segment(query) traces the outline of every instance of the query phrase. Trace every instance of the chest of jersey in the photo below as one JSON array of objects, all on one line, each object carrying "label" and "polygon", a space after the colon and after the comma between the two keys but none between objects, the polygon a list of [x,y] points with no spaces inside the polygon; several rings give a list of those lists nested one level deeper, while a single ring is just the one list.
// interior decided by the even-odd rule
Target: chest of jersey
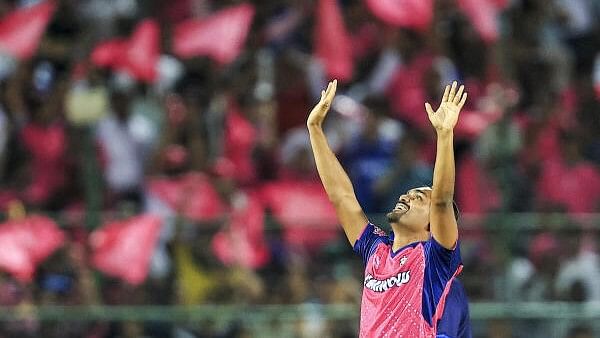
[{"label": "chest of jersey", "polygon": [[406,248],[394,255],[390,253],[390,246],[380,245],[379,246],[369,261],[366,267],[364,284],[365,290],[373,291],[375,293],[398,292],[407,293],[417,285],[422,285],[423,273],[425,266],[425,261],[422,244]]},{"label": "chest of jersey", "polygon": [[390,250],[390,246],[381,244],[371,257],[366,267],[362,303],[361,337],[407,337],[419,331],[419,336],[428,337],[433,333],[433,328],[423,319],[422,308],[425,261],[423,245],[419,244],[414,247],[408,247],[392,256]]}]

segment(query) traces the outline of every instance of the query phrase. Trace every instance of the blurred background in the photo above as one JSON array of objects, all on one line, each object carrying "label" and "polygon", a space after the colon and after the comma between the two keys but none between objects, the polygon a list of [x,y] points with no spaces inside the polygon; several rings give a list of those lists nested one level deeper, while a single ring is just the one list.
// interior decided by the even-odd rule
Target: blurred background
[{"label": "blurred background", "polygon": [[371,220],[389,231],[384,216],[401,193],[413,187],[431,184],[435,139],[422,105],[427,101],[437,106],[445,84],[455,79],[465,84],[470,96],[456,130],[456,200],[461,210],[460,228],[464,269],[460,278],[468,291],[474,337],[540,337],[583,338],[600,336],[600,1],[595,0],[226,0],[0,0],[0,338],[9,337],[176,337],[356,337],[363,275],[362,260],[352,252],[318,181],[304,120],[329,79],[339,78],[338,95],[325,127],[331,145],[353,181],[357,197]]}]

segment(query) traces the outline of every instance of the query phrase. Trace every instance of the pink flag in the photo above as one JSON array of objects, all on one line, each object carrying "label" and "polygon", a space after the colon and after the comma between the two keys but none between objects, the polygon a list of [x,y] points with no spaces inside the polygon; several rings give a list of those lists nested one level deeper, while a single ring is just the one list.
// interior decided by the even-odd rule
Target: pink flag
[{"label": "pink flag", "polygon": [[225,207],[219,195],[206,175],[199,173],[189,173],[177,178],[155,178],[150,181],[148,185],[149,191],[163,201],[175,211],[192,220],[197,221],[211,221],[222,216],[225,211]]},{"label": "pink flag", "polygon": [[433,0],[366,0],[366,3],[371,12],[382,21],[390,25],[400,27],[414,29],[421,31],[427,30],[433,17]]},{"label": "pink flag", "polygon": [[256,175],[252,156],[252,152],[257,141],[257,132],[256,128],[240,111],[235,105],[232,105],[228,111],[225,120],[224,143],[224,155],[231,162],[233,169],[232,175],[239,183],[247,183],[252,181]]},{"label": "pink flag", "polygon": [[160,29],[155,20],[147,19],[141,22],[131,36],[124,51],[122,68],[135,78],[142,81],[151,82],[155,82],[157,74],[156,70],[160,55],[159,41],[160,37]]},{"label": "pink flag", "polygon": [[148,82],[155,82],[157,74],[157,66],[160,55],[159,38],[160,40],[160,30],[158,25],[154,20],[148,19],[140,23],[132,34],[130,38],[126,39],[118,38],[105,41],[97,45],[91,53],[91,61],[98,66],[124,71],[137,80]]},{"label": "pink flag", "polygon": [[490,43],[496,41],[499,35],[498,28],[498,22],[497,18],[499,9],[502,4],[496,4],[497,0],[459,0],[458,2],[459,6],[469,19],[475,29],[484,41]]},{"label": "pink flag", "polygon": [[183,58],[188,58],[196,56],[208,56],[215,60],[221,64],[228,64],[235,60],[242,50],[254,16],[255,10],[254,6],[248,3],[244,3],[221,10],[204,19],[194,19],[188,20],[177,25],[174,30],[173,41],[173,50],[175,54]]},{"label": "pink flag", "polygon": [[354,64],[353,60],[351,39],[344,25],[342,14],[337,1],[324,0],[320,0],[317,9],[316,25],[314,33],[316,51],[315,52],[316,57],[323,63],[326,73],[329,78],[336,78],[341,81],[349,81],[352,77]]},{"label": "pink flag", "polygon": [[162,222],[158,216],[150,215],[140,215],[125,220],[112,222],[105,225],[91,234],[90,240],[93,251],[92,261],[95,267],[109,275],[120,278],[133,285],[137,285],[143,282],[148,275],[149,263],[159,236]]},{"label": "pink flag", "polygon": [[33,56],[36,51],[50,19],[56,7],[53,1],[44,1],[36,5],[18,9],[10,13],[0,20],[0,49],[19,59],[27,59]]},{"label": "pink flag", "polygon": [[125,39],[116,38],[116,39],[107,40],[97,45],[92,52],[91,57],[91,61],[96,65],[101,67],[116,68],[121,60],[123,54],[127,44],[127,40]]},{"label": "pink flag", "polygon": [[471,140],[473,140],[480,136],[488,127],[502,117],[502,111],[490,112],[485,112],[470,110],[464,110],[461,114],[461,118],[455,129],[455,134],[457,138],[465,138]]},{"label": "pink flag", "polygon": [[12,274],[17,278],[24,281],[30,281],[33,277],[36,267],[64,243],[64,235],[53,220],[44,216],[31,216],[26,218],[18,220],[11,220],[0,225],[0,268]]},{"label": "pink flag", "polygon": [[230,221],[227,227],[223,229],[216,234],[212,241],[212,249],[216,256],[222,262],[227,265],[238,265],[254,269],[264,266],[268,261],[270,257],[264,236],[264,207],[256,194],[252,193],[240,193],[234,203]]},{"label": "pink flag", "polygon": [[276,218],[284,226],[284,238],[289,244],[313,247],[323,245],[336,238],[339,231],[337,218],[335,211],[320,182],[287,180],[274,182],[265,186],[262,193],[266,205],[272,209]]}]

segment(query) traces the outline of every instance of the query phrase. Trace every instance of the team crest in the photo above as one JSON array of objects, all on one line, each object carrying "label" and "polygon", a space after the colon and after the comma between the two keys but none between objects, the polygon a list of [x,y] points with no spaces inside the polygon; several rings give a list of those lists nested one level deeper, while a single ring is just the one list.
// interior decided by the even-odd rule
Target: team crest
[{"label": "team crest", "polygon": [[376,226],[374,226],[373,234],[380,236],[386,236],[387,234],[380,228]]}]

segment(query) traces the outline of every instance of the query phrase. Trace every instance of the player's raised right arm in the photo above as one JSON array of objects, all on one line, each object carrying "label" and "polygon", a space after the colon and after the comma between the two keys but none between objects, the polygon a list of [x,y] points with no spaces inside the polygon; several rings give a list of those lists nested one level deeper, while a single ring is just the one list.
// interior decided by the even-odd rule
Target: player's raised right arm
[{"label": "player's raised right arm", "polygon": [[307,125],[309,132],[311,145],[316,164],[317,169],[323,185],[330,200],[334,206],[339,220],[351,245],[354,245],[368,221],[363,211],[356,198],[352,184],[348,176],[332,151],[328,143],[322,128],[322,124],[331,106],[336,91],[337,80],[330,82],[326,90],[322,92],[320,101],[313,109],[310,114],[307,121]]}]

